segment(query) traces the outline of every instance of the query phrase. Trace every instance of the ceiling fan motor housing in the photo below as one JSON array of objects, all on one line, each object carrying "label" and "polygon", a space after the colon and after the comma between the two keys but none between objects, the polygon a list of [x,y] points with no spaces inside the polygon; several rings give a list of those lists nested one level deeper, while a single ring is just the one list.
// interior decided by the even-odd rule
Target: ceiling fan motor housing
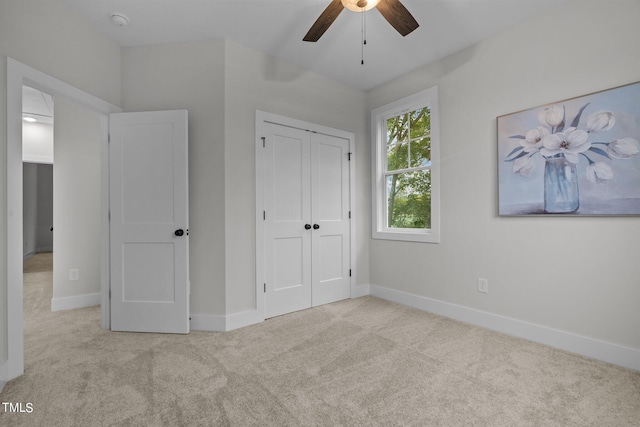
[{"label": "ceiling fan motor housing", "polygon": [[360,12],[367,11],[375,7],[380,0],[341,0],[342,5],[346,8],[352,11],[356,12]]}]

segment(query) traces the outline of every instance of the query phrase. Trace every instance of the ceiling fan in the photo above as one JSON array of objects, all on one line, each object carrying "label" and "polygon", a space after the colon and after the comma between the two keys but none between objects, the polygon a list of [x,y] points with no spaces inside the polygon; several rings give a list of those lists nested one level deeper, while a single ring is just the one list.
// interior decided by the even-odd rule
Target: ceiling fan
[{"label": "ceiling fan", "polygon": [[416,29],[419,25],[412,15],[402,4],[399,0],[333,0],[312,26],[303,39],[303,41],[316,42],[326,31],[335,20],[345,7],[356,12],[364,12],[375,7],[392,26],[404,37]]}]

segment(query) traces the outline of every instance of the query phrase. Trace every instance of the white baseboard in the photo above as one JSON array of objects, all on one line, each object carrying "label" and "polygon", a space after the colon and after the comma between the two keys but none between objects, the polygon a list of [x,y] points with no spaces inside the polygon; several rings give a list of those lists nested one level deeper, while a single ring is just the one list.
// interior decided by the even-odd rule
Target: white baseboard
[{"label": "white baseboard", "polygon": [[208,331],[225,332],[263,322],[264,318],[258,314],[258,310],[252,310],[224,316],[222,315],[196,314],[192,314],[190,326],[191,330]]},{"label": "white baseboard", "polygon": [[[256,324],[261,323],[265,320],[263,314],[258,310],[250,310],[242,312],[236,313],[225,316],[221,315],[197,314],[192,314],[190,326],[191,330],[225,332]],[[369,295],[370,286],[367,284],[365,285],[359,285],[352,288],[352,298],[356,298]]]},{"label": "white baseboard", "polygon": [[205,331],[224,332],[226,327],[226,316],[220,315],[198,314],[191,314],[190,319],[190,330]]},{"label": "white baseboard", "polygon": [[30,258],[34,255],[35,255],[36,251],[34,249],[33,251],[29,251],[23,254],[23,261],[25,261]]},{"label": "white baseboard", "polygon": [[[191,314],[191,330],[225,332],[264,322],[264,316],[257,310],[249,310],[242,312],[236,313],[225,316],[221,315],[195,314]],[[367,283],[366,285],[360,285],[352,287],[352,294],[351,298],[356,298],[369,295],[370,287]]]},{"label": "white baseboard", "polygon": [[373,296],[415,308],[424,311],[440,315],[482,327],[568,351],[631,369],[640,371],[640,350],[619,345],[515,319],[491,313],[412,294],[379,286],[374,285],[369,288]]},{"label": "white baseboard", "polygon": [[368,284],[364,284],[360,285],[356,285],[352,287],[351,292],[351,298],[358,298],[363,296],[370,295],[370,285]]},{"label": "white baseboard", "polygon": [[59,311],[80,308],[95,306],[101,304],[101,293],[96,293],[94,294],[87,294],[68,297],[58,298],[52,298],[51,303],[51,311]]},{"label": "white baseboard", "polygon": [[0,381],[0,391],[1,393],[3,389],[7,383],[8,382],[2,381]]},{"label": "white baseboard", "polygon": [[242,312],[233,314],[227,316],[227,320],[226,331],[237,329],[255,324],[261,323],[265,320],[263,315],[257,310],[250,310]]}]

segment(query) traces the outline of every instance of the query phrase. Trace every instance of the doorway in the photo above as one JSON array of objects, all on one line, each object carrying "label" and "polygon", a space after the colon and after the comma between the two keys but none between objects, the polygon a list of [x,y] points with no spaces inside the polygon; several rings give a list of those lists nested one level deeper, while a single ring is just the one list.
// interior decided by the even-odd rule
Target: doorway
[{"label": "doorway", "polygon": [[108,152],[108,114],[121,111],[119,108],[57,79],[36,70],[11,58],[7,58],[6,88],[7,144],[5,154],[6,166],[5,237],[5,257],[6,274],[4,278],[6,309],[6,334],[3,341],[5,360],[0,361],[0,381],[7,381],[20,375],[24,372],[23,299],[23,213],[22,198],[23,194],[22,159],[22,87],[26,85],[68,101],[73,102],[99,114],[100,128],[100,259],[100,297],[102,309],[101,324],[104,329],[109,327],[108,280]]},{"label": "doorway", "polygon": [[22,105],[23,189],[23,255],[25,260],[38,253],[53,251],[53,142],[54,138],[53,121],[54,106],[52,96],[28,86],[22,86]]},{"label": "doorway", "polygon": [[22,91],[23,195],[23,287],[25,331],[33,330],[47,321],[41,318],[41,314],[50,312],[53,293],[53,133],[53,96],[24,85]]},{"label": "doorway", "polygon": [[[56,252],[50,258],[52,274],[51,288],[46,290],[50,297],[50,311],[56,311],[100,305],[100,178],[100,118],[99,114],[74,102],[52,96],[27,86],[23,86],[23,250],[25,258],[44,252]],[[56,111],[54,118],[54,102]]]}]

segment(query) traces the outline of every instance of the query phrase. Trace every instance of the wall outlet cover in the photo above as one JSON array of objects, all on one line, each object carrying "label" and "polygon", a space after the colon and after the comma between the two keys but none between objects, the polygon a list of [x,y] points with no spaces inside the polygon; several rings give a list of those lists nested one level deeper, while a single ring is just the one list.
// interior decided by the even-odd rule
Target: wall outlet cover
[{"label": "wall outlet cover", "polygon": [[488,293],[488,279],[480,278],[478,278],[478,292],[484,293]]}]

